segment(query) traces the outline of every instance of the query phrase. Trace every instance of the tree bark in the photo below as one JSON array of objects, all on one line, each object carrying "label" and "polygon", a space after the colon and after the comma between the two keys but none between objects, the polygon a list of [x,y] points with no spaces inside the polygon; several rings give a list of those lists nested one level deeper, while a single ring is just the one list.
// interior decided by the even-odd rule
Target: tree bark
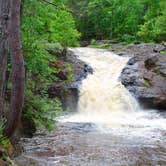
[{"label": "tree bark", "polygon": [[24,99],[24,89],[25,75],[24,62],[21,45],[21,41],[20,24],[20,11],[21,1],[19,0],[10,0],[11,2],[11,6],[10,11],[11,9],[11,15],[9,27],[9,43],[11,58],[11,64],[12,68],[11,69],[12,80],[11,99],[11,105],[10,112],[8,117],[7,124],[5,131],[5,135],[8,137],[11,137],[14,133],[20,122],[21,118],[22,110]]},{"label": "tree bark", "polygon": [[9,10],[10,0],[0,0],[0,121],[3,113],[4,106],[3,102],[4,104],[5,83],[6,79],[7,58],[8,46],[8,32],[9,14]]}]

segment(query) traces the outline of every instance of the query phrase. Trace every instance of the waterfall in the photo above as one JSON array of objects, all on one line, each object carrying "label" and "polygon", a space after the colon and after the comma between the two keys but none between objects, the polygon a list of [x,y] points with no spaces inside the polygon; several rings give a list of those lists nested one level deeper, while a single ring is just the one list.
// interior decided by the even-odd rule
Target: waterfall
[{"label": "waterfall", "polygon": [[81,85],[80,86],[80,96],[78,109],[79,113],[92,114],[107,114],[111,112],[120,111],[136,111],[138,108],[138,104],[137,102],[130,94],[121,83],[119,80],[119,77],[123,68],[124,68],[128,60],[128,58],[118,56],[113,53],[106,50],[101,50],[89,48],[77,48],[77,52],[81,52],[79,54],[79,58],[88,64],[92,67],[94,71],[93,75],[88,75],[88,77],[84,80],[83,80]]},{"label": "waterfall", "polygon": [[129,58],[127,57],[121,57],[105,49],[87,48],[75,48],[70,50],[81,60],[90,65],[93,69],[93,74],[89,74],[86,79],[83,80],[79,88],[80,92],[79,97],[78,107],[78,111],[76,115],[72,115],[68,120],[69,121],[90,122],[97,123],[109,123],[115,121],[115,116],[119,118],[125,116],[129,113],[137,111],[140,108],[137,102],[121,83],[119,79],[122,70],[125,66]]},{"label": "waterfall", "polygon": [[[129,130],[131,130],[130,132],[138,133],[142,132],[144,134],[145,127],[150,131],[157,127],[161,129],[166,129],[166,125],[165,124],[166,120],[161,116],[154,110],[145,111],[140,108],[138,103],[135,98],[131,95],[121,83],[119,79],[121,72],[125,66],[129,59],[128,57],[122,57],[115,54],[105,49],[87,48],[74,48],[70,50],[80,59],[89,65],[93,68],[93,74],[89,74],[86,79],[83,80],[79,88],[80,92],[78,106],[78,111],[74,115],[70,115],[60,120],[66,122],[73,122],[94,123],[100,126],[111,127],[116,127],[120,132],[120,130],[124,133]],[[126,128],[123,127],[126,126]]]}]

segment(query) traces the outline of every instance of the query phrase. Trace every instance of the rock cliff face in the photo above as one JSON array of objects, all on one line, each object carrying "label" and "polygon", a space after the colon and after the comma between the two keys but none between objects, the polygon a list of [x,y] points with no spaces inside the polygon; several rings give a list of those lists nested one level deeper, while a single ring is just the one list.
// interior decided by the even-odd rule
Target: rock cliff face
[{"label": "rock cliff face", "polygon": [[118,52],[119,52],[119,55],[123,56],[129,54],[131,57],[126,66],[123,70],[120,77],[122,84],[124,84],[127,89],[136,97],[143,107],[151,109],[155,109],[166,110],[166,60],[165,47],[161,45],[157,44],[139,44],[137,45],[130,45],[126,47],[122,46],[113,46],[113,51]]},{"label": "rock cliff face", "polygon": [[[48,92],[50,98],[58,97],[61,101],[62,102],[63,110],[69,109],[71,111],[76,111],[77,109],[78,100],[79,96],[79,85],[80,85],[82,80],[85,79],[88,74],[92,74],[93,72],[92,68],[84,62],[78,59],[77,55],[73,52],[69,50],[68,49],[67,55],[65,58],[57,60],[60,62],[57,64],[62,64],[57,68],[61,69],[57,76],[62,80],[58,82],[56,82],[49,87]],[[65,69],[64,65],[61,65],[65,63],[67,63],[66,62],[70,64],[72,64],[71,65],[73,76],[72,82],[68,83],[65,81],[67,76],[67,72]]]}]

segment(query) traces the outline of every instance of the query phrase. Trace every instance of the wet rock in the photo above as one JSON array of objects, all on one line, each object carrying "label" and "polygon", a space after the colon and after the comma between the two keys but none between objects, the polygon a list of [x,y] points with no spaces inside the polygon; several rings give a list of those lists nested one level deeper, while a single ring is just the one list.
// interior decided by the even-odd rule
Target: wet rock
[{"label": "wet rock", "polygon": [[83,47],[85,47],[89,45],[90,45],[90,41],[88,40],[83,40],[85,41],[80,41],[80,45]]},{"label": "wet rock", "polygon": [[93,72],[93,71],[92,67],[87,64],[79,59],[78,60],[78,55],[74,52],[72,50],[68,50],[68,55],[67,53],[66,61],[70,63],[72,67],[73,75],[73,82],[81,81],[82,80],[86,78],[88,74],[92,74]]},{"label": "wet rock", "polygon": [[135,45],[133,44],[126,47],[124,46],[126,48],[121,47],[122,51],[123,49],[127,52],[132,56],[123,70],[121,74],[121,81],[125,86],[136,98],[141,103],[143,107],[148,108],[153,108],[162,110],[166,110],[166,59],[166,55],[158,53],[162,50],[166,48],[165,47],[161,45],[157,44],[141,44]]},{"label": "wet rock", "polygon": [[144,61],[146,69],[150,70],[151,69],[156,67],[156,62],[158,61],[158,57],[156,56],[152,56],[154,57],[151,57],[145,60],[145,63]]},{"label": "wet rock", "polygon": [[136,57],[134,57],[130,59],[129,60],[127,64],[129,65],[133,65],[138,61],[140,60]]},{"label": "wet rock", "polygon": [[48,93],[50,98],[54,98],[56,97],[60,99],[62,103],[63,110],[70,109],[72,111],[76,111],[77,107],[78,97],[79,93],[78,89],[78,85],[69,84],[62,82],[58,83],[55,83],[50,86],[48,90]]},{"label": "wet rock", "polygon": [[86,64],[84,66],[84,71],[85,73],[89,73],[93,74],[93,71],[91,67]]},{"label": "wet rock", "polygon": [[122,52],[117,54],[120,56],[126,56],[126,53]]},{"label": "wet rock", "polygon": [[[51,98],[58,97],[62,102],[63,110],[67,110],[68,109],[71,111],[75,111],[77,110],[77,106],[79,94],[79,85],[80,85],[82,80],[85,79],[88,74],[92,74],[93,72],[92,68],[84,62],[78,59],[78,56],[73,52],[70,50],[68,50],[66,57],[58,60],[57,61],[56,63],[52,63],[51,65],[53,65],[58,68],[61,69],[60,72],[56,73],[56,76],[62,80],[60,82],[56,82],[51,85],[48,90],[49,97]],[[71,64],[73,75],[73,80],[69,83],[68,83],[64,80],[67,80],[67,72],[65,69],[65,63],[67,63]]]}]

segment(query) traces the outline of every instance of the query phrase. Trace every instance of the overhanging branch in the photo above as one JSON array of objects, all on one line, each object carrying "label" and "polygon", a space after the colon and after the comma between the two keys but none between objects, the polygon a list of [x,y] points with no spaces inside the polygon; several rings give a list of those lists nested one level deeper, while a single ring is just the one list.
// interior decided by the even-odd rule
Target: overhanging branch
[{"label": "overhanging branch", "polygon": [[59,7],[58,5],[47,0],[39,0],[41,1],[54,6],[59,8],[63,10],[67,10],[65,11],[70,12],[72,13],[72,11],[64,8],[63,7]]},{"label": "overhanging branch", "polygon": [[58,7],[58,5],[54,3],[50,2],[46,0],[39,0],[42,1],[51,5]]}]

